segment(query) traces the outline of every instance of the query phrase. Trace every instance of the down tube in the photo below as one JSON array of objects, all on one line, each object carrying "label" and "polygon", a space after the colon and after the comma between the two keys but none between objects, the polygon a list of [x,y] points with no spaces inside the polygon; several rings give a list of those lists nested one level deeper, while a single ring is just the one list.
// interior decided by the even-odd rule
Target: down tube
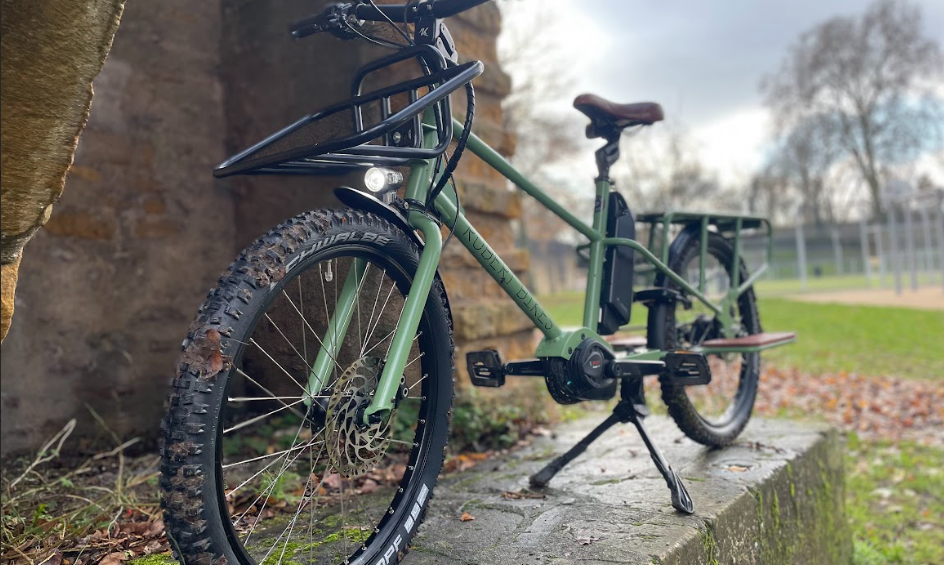
[{"label": "down tube", "polygon": [[435,205],[445,219],[445,224],[452,227],[454,222],[455,236],[469,251],[478,262],[516,303],[549,341],[560,337],[561,331],[537,300],[474,228],[463,214],[457,212],[455,205],[443,194],[436,199]]}]

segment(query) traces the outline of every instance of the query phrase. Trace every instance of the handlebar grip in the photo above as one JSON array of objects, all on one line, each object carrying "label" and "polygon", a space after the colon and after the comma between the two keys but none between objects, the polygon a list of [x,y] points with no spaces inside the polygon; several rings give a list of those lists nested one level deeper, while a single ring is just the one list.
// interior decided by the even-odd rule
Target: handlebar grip
[{"label": "handlebar grip", "polygon": [[433,7],[433,13],[438,18],[444,18],[454,15],[490,1],[491,0],[435,0]]},{"label": "handlebar grip", "polygon": [[410,21],[414,22],[429,9],[436,18],[446,18],[492,0],[428,0],[419,4],[398,5],[382,4],[375,7],[368,4],[356,4],[354,11],[355,15],[360,19],[375,21],[384,21],[388,18],[396,22]]},{"label": "handlebar grip", "polygon": [[294,22],[290,25],[290,31],[293,38],[300,39],[319,32],[322,31],[321,24],[323,21],[323,14],[316,14],[301,19]]}]

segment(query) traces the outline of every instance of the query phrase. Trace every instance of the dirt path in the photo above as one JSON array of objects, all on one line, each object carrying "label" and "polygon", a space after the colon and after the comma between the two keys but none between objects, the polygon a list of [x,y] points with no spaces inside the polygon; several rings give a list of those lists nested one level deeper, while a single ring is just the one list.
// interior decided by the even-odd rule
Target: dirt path
[{"label": "dirt path", "polygon": [[900,296],[895,293],[894,289],[873,289],[851,290],[797,294],[787,296],[788,299],[806,302],[850,304],[881,306],[889,306],[944,311],[944,292],[940,285],[921,287],[916,292],[906,287]]}]

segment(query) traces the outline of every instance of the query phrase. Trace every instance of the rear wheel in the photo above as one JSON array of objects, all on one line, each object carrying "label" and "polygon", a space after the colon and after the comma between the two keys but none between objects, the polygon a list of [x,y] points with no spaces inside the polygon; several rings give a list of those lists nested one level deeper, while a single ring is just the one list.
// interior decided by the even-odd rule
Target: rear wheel
[{"label": "rear wheel", "polygon": [[[715,354],[707,356],[711,372],[711,383],[698,386],[678,386],[663,378],[661,382],[662,395],[670,414],[688,438],[708,446],[724,446],[734,441],[746,425],[751,415],[757,391],[760,369],[760,353]],[[681,303],[653,305],[649,311],[650,348],[665,350],[696,348],[708,340],[724,337],[722,323],[714,312],[693,298],[693,307],[687,311]],[[706,277],[705,295],[714,303],[719,304],[733,284],[734,252],[731,242],[717,233],[709,232],[705,265]],[[685,229],[670,247],[669,268],[680,275],[694,287],[698,289],[700,258],[700,229]],[[754,293],[752,288],[744,293],[731,305],[729,313],[735,327],[731,337],[751,335],[761,332]],[[681,290],[678,285],[660,273],[654,284]],[[742,261],[738,280],[743,281],[749,276]]]},{"label": "rear wheel", "polygon": [[[213,289],[188,333],[163,426],[162,488],[166,522],[180,560],[189,565],[236,563],[243,565],[399,562],[421,521],[442,464],[453,391],[452,330],[442,287],[437,276],[412,346],[393,414],[382,423],[362,426],[362,410],[371,401],[419,259],[419,249],[410,237],[381,218],[354,211],[309,213],[290,220],[245,250]],[[353,309],[343,343],[336,355],[327,355],[330,371],[323,385],[311,393],[307,388],[318,354],[336,322],[346,283],[354,290]]]}]

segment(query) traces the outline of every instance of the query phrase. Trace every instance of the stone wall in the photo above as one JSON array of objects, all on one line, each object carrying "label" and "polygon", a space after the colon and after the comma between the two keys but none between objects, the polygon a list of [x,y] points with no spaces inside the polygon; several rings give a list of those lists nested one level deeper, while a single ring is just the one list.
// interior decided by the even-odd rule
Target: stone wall
[{"label": "stone wall", "polygon": [[[313,110],[346,97],[353,68],[380,54],[368,46],[321,36],[296,43],[287,35],[288,22],[325,4],[299,0],[212,2],[163,1],[129,3],[111,54],[98,80],[90,121],[68,179],[68,189],[46,228],[38,234],[22,267],[16,315],[2,354],[3,454],[36,446],[73,416],[81,422],[77,435],[90,442],[101,429],[91,419],[87,404],[122,438],[138,435],[153,439],[181,340],[206,292],[239,249],[286,218],[309,209],[337,205],[329,190],[341,182],[356,183],[358,179],[262,177],[212,179],[212,168],[225,157]],[[444,258],[444,276],[453,306],[460,348],[457,366],[464,367],[464,349],[497,346],[506,356],[528,356],[529,322],[455,240]],[[496,64],[495,39],[500,27],[499,9],[491,3],[448,23],[464,56],[484,60],[487,71],[477,82],[476,132],[505,154],[513,152],[513,140],[504,132],[500,102],[511,82]],[[462,202],[473,221],[519,275],[528,268],[527,254],[516,250],[509,220],[520,216],[520,199],[470,155],[458,171]]]},{"label": "stone wall", "polygon": [[[444,255],[443,278],[451,300],[458,344],[457,361],[460,383],[466,383],[465,352],[482,349],[498,349],[505,360],[533,357],[532,323],[458,242],[452,242]],[[511,80],[499,67],[495,39],[500,30],[500,15],[497,6],[491,3],[477,9],[460,15],[448,24],[463,60],[482,60],[485,64],[485,72],[475,81],[476,111],[473,131],[502,155],[511,156],[514,152],[515,138],[505,129],[501,101],[510,92]],[[471,222],[518,276],[523,277],[529,266],[527,251],[517,248],[510,221],[521,217],[522,193],[509,187],[504,178],[477,157],[468,152],[457,170],[456,177],[461,202]],[[457,96],[453,104],[454,112],[465,111],[464,96]]]}]

